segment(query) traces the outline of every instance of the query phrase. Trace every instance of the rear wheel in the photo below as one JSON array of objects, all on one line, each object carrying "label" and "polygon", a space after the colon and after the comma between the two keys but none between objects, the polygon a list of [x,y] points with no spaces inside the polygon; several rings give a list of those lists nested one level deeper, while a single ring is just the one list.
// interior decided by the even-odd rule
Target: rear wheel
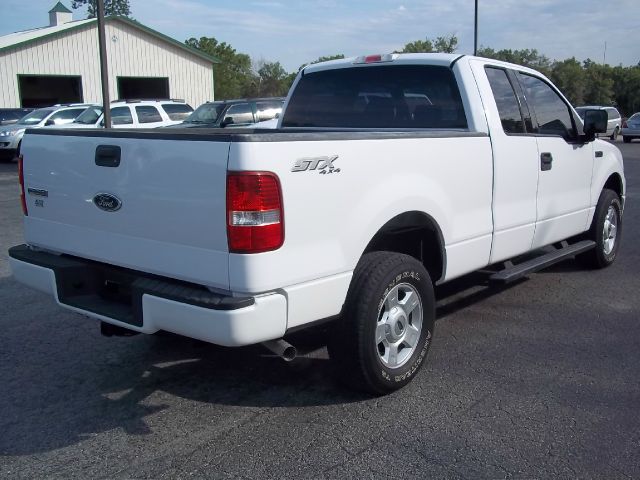
[{"label": "rear wheel", "polygon": [[611,136],[610,137],[611,140],[614,141],[617,139],[619,133],[619,129],[620,128],[616,127],[613,132]]},{"label": "rear wheel", "polygon": [[432,283],[427,271],[421,263],[412,257],[392,252],[374,252],[363,256],[357,267],[348,293],[343,317],[337,324],[329,342],[329,352],[338,374],[350,386],[375,394],[384,394],[398,389],[409,383],[423,364],[431,342],[435,320],[435,303]]},{"label": "rear wheel", "polygon": [[601,194],[595,212],[591,228],[587,234],[587,238],[595,241],[596,245],[595,249],[589,251],[577,257],[588,266],[594,268],[604,268],[612,264],[615,260],[620,243],[622,230],[621,202],[617,194],[613,191],[608,189],[604,189]]}]

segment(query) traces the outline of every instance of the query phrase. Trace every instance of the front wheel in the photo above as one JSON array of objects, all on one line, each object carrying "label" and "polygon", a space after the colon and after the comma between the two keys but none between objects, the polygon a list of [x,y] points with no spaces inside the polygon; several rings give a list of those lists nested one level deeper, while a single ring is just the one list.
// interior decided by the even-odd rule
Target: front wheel
[{"label": "front wheel", "polygon": [[432,339],[435,320],[435,302],[432,282],[424,266],[413,257],[392,252],[374,252],[363,256],[357,267],[348,293],[343,316],[332,333],[329,343],[329,353],[338,373],[348,385],[377,395],[389,393],[409,383],[424,363]]},{"label": "front wheel", "polygon": [[601,193],[596,209],[590,230],[586,234],[588,239],[594,240],[596,244],[595,248],[577,257],[589,267],[596,268],[604,268],[612,264],[615,260],[620,244],[622,229],[622,211],[620,199],[616,192],[605,188]]}]

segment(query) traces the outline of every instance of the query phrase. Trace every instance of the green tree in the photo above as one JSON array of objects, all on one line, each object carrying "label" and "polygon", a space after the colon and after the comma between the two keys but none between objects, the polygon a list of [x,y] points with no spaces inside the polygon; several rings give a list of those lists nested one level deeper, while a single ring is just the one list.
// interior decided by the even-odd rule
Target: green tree
[{"label": "green tree", "polygon": [[481,57],[490,58],[525,66],[535,69],[548,76],[550,75],[551,67],[551,62],[548,57],[541,54],[535,49],[524,49],[520,50],[504,49],[497,51],[488,47],[479,47],[477,55]]},{"label": "green tree", "polygon": [[611,66],[598,64],[588,59],[584,61],[584,73],[586,80],[585,103],[593,105],[612,105],[614,97],[612,71]]},{"label": "green tree", "polygon": [[256,81],[252,68],[251,58],[245,54],[239,53],[226,42],[220,42],[216,39],[212,37],[201,37],[200,39],[192,38],[185,41],[186,45],[199,50],[220,60],[220,63],[214,65],[214,71],[215,93],[217,99],[225,99],[236,98],[246,96]]},{"label": "green tree", "polygon": [[557,61],[553,63],[550,77],[553,82],[563,93],[570,101],[574,105],[583,105],[585,101],[586,80],[582,66],[574,57],[561,61]]},{"label": "green tree", "polygon": [[288,84],[290,76],[285,70],[279,62],[271,62],[259,61],[257,65],[257,82],[255,95],[264,97],[283,96],[287,94],[290,84]]},{"label": "green tree", "polygon": [[401,51],[396,51],[393,53],[429,53],[433,52],[433,44],[431,40],[427,39],[423,40],[418,40],[405,44]]},{"label": "green tree", "polygon": [[345,58],[344,54],[336,54],[338,55],[322,56],[315,60],[304,64],[299,67],[298,71],[302,70],[302,69],[308,65],[339,59],[343,59]]},{"label": "green tree", "polygon": [[[104,0],[105,16],[117,15],[122,16],[130,16],[131,12],[129,0]],[[88,5],[88,18],[95,18],[97,15],[97,0],[72,0],[72,8],[77,9]]]},{"label": "green tree", "polygon": [[448,36],[442,37],[437,37],[433,43],[434,51],[444,53],[453,53],[456,51],[458,44],[458,37],[452,34]]}]

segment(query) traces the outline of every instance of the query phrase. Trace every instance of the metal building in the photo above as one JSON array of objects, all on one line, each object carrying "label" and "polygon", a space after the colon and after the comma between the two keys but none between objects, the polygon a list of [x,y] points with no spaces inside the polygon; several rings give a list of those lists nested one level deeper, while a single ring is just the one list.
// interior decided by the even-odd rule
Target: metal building
[{"label": "metal building", "polygon": [[[59,1],[49,13],[50,26],[0,36],[0,107],[38,107],[61,103],[102,103],[101,92],[97,21],[93,19],[73,21],[71,12]],[[107,17],[105,22],[110,94],[110,99],[181,98],[194,107],[214,98],[214,85],[213,66],[218,60],[126,17]]]}]

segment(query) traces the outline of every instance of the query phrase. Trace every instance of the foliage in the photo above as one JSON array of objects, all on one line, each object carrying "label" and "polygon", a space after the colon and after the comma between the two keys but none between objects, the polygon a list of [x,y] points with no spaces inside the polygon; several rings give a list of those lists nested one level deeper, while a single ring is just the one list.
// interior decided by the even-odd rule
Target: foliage
[{"label": "foliage", "polygon": [[251,58],[245,54],[239,53],[226,42],[220,42],[212,37],[202,37],[199,39],[191,38],[186,41],[186,45],[201,51],[220,60],[214,67],[215,94],[216,98],[223,99],[238,98],[246,96],[248,92],[255,83],[255,77],[252,68]]},{"label": "foliage", "polygon": [[[129,0],[104,0],[105,16],[117,15],[122,16],[130,16],[131,12]],[[97,0],[72,0],[72,9],[78,9],[88,4],[88,18],[95,18],[97,15]]]},{"label": "foliage", "polygon": [[417,40],[406,44],[401,51],[396,51],[393,53],[429,53],[433,52],[450,53],[454,53],[457,48],[458,42],[457,36],[453,35],[441,37],[434,39],[425,38],[425,40]]}]

